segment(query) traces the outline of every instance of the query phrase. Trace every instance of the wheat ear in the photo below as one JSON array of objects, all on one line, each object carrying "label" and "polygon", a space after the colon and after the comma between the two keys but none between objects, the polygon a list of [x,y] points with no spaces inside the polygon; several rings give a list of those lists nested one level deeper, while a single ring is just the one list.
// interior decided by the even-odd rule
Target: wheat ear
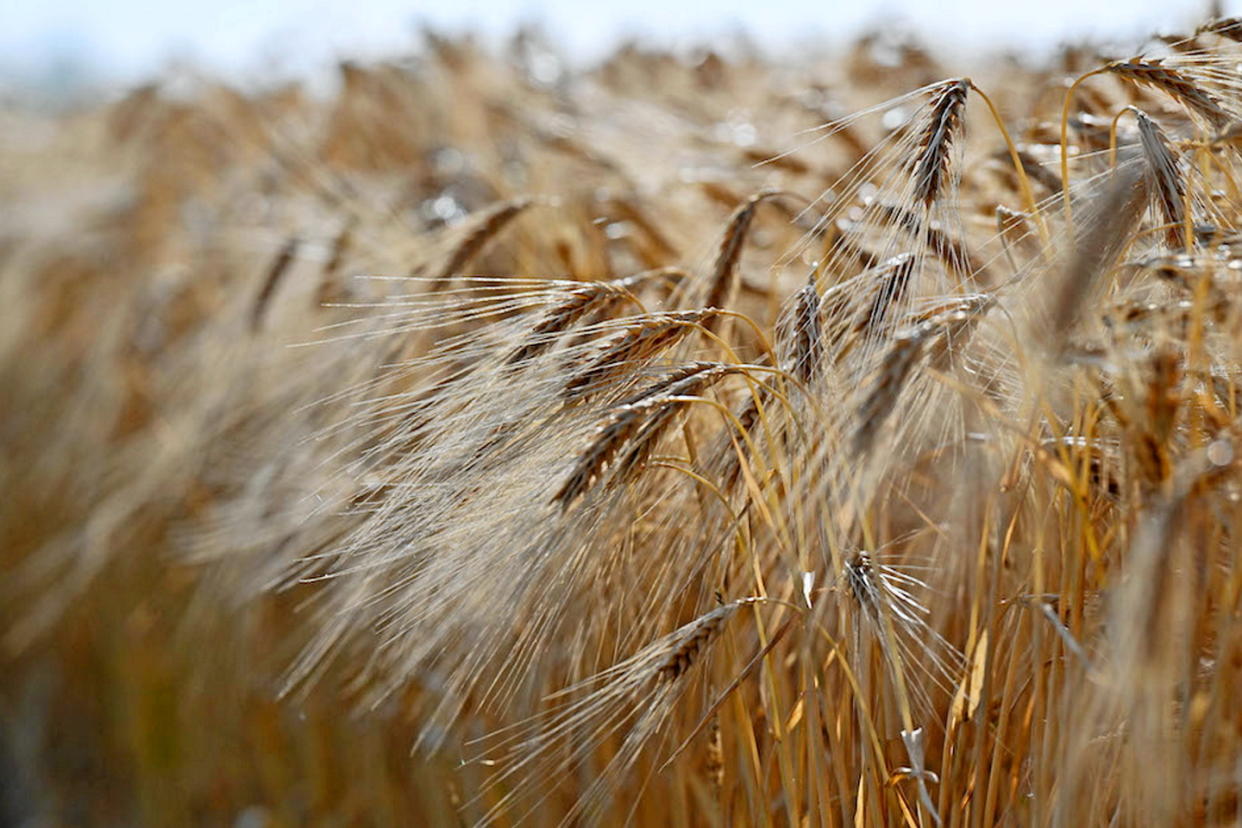
[{"label": "wheat ear", "polygon": [[1186,187],[1176,158],[1163,131],[1156,122],[1140,109],[1133,108],[1137,121],[1141,147],[1148,166],[1148,178],[1161,213],[1168,227],[1165,232],[1166,244],[1175,248],[1184,246],[1186,229],[1185,214]]},{"label": "wheat ear", "polygon": [[919,137],[919,151],[914,157],[910,167],[914,184],[913,199],[929,207],[938,199],[949,179],[951,151],[962,122],[962,116],[970,82],[964,78],[943,82],[933,93],[929,121]]},{"label": "wheat ear", "polygon": [[1124,79],[1162,91],[1182,104],[1188,109],[1205,119],[1217,130],[1224,128],[1233,118],[1223,106],[1220,100],[1202,88],[1184,74],[1163,64],[1160,60],[1145,61],[1137,58],[1126,61],[1119,61],[1108,65],[1104,70]]},{"label": "wheat ear", "polygon": [[480,253],[486,244],[514,219],[534,203],[534,199],[527,197],[519,197],[492,205],[473,218],[473,223],[453,248],[445,263],[436,273],[432,280],[434,286],[441,287],[452,279],[476,256]]}]

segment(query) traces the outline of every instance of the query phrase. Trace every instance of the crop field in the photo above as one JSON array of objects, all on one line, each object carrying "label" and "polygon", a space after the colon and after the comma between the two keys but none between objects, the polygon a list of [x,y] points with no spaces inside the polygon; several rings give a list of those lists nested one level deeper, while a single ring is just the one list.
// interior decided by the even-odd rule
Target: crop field
[{"label": "crop field", "polygon": [[1135,55],[1079,44],[1048,55],[977,57],[967,64],[884,30],[822,53],[767,55],[745,45],[671,53],[628,44],[593,66],[572,66],[530,31],[496,48],[428,32],[410,56],[341,64],[332,83],[233,86],[183,68],[132,89],[59,108],[7,101],[0,118],[0,825],[823,826],[1236,825],[1242,814],[1242,428],[1242,19],[1225,19],[1147,41]]}]

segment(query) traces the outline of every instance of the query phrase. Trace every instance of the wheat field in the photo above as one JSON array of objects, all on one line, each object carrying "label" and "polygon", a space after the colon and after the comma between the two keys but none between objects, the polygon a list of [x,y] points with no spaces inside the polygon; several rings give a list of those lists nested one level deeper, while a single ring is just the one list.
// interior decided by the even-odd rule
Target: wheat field
[{"label": "wheat field", "polygon": [[766,57],[752,49],[671,53],[627,45],[593,68],[570,68],[529,31],[498,50],[432,34],[407,58],[340,65],[334,86],[233,86],[183,69],[120,95],[59,110],[10,102],[0,110],[0,389],[0,823],[18,825],[618,825],[737,826],[1234,825],[1242,818],[1242,457],[1242,21],[1226,19],[1148,41],[1134,56],[1077,45],[1038,60],[999,56],[956,67],[909,38],[877,31],[834,53]]}]

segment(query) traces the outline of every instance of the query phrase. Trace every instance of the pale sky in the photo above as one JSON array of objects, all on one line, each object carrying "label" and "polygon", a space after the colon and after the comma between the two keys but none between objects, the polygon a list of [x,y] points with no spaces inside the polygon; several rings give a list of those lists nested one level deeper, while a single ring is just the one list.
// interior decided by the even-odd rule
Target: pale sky
[{"label": "pale sky", "polygon": [[[1144,33],[1192,26],[1208,6],[1206,0],[871,0],[704,0],[698,3],[669,0],[626,0],[617,3],[574,0],[284,0],[275,3],[246,0],[0,0],[0,73],[41,74],[58,65],[86,64],[121,82],[134,81],[173,59],[186,59],[215,71],[246,76],[274,67],[299,72],[325,66],[337,57],[387,53],[410,45],[416,25],[425,21],[447,30],[469,29],[497,38],[524,22],[539,21],[576,58],[591,59],[626,34],[642,34],[649,42],[698,45],[742,28],[764,46],[778,48],[814,38],[832,41],[879,21],[903,20],[942,48],[959,45],[974,48],[1005,44],[1023,49],[1045,47],[1074,34],[1108,33],[1135,41]],[[1224,2],[1225,13],[1238,13],[1242,0]]]}]

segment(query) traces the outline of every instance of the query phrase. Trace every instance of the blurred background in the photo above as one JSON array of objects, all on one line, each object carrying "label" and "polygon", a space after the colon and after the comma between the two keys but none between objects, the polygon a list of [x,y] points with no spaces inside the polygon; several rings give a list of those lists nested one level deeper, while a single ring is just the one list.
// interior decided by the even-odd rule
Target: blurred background
[{"label": "blurred background", "polygon": [[844,43],[864,28],[899,26],[919,34],[924,42],[976,51],[1020,48],[1026,55],[1070,39],[1108,36],[1113,42],[1131,36],[1135,45],[1153,31],[1181,27],[1210,15],[1237,14],[1242,3],[1198,0],[1134,0],[1121,4],[1107,0],[1044,0],[1022,4],[985,0],[873,0],[857,3],[798,0],[717,0],[707,3],[630,0],[621,4],[566,0],[292,0],[258,3],[242,0],[175,4],[146,0],[115,0],[110,3],[20,0],[0,6],[0,80],[7,88],[63,95],[101,86],[132,83],[169,66],[194,66],[236,81],[277,75],[308,77],[344,55],[354,58],[381,56],[410,46],[419,30],[430,27],[448,34],[468,31],[484,39],[499,39],[526,25],[541,29],[575,61],[591,61],[626,39],[638,39],[653,47],[727,46],[741,40],[771,52]]}]

